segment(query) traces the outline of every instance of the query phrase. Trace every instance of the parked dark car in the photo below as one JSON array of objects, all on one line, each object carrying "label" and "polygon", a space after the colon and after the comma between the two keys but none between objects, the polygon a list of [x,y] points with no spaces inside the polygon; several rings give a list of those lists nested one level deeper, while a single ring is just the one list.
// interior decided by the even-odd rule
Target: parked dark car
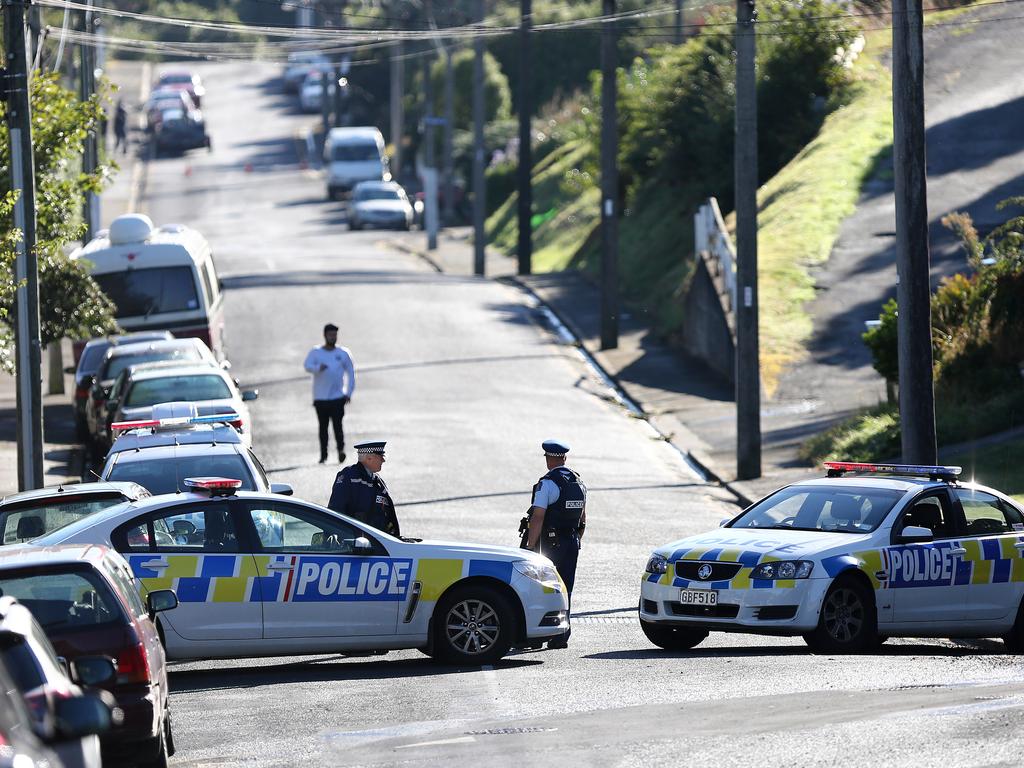
[{"label": "parked dark car", "polygon": [[65,768],[102,768],[99,733],[106,732],[121,715],[112,696],[105,692],[100,696],[89,695],[79,685],[91,686],[112,681],[116,674],[113,661],[105,656],[84,657],[65,667],[31,612],[12,597],[0,597],[0,655],[27,704],[35,733],[56,752]]},{"label": "parked dark car", "polygon": [[206,361],[213,365],[217,364],[214,354],[201,339],[185,338],[123,345],[108,349],[94,376],[85,409],[90,444],[95,454],[102,456],[110,445],[111,438],[107,430],[109,421],[106,409],[106,403],[115,380],[124,369],[136,364],[169,360],[188,362]]},{"label": "parked dark car", "polygon": [[59,758],[45,745],[35,732],[26,702],[5,663],[0,659],[0,744],[4,745],[0,751],[0,768],[60,768]]},{"label": "parked dark car", "polygon": [[151,341],[170,340],[174,338],[170,331],[145,331],[125,335],[94,338],[85,343],[77,360],[77,365],[66,368],[64,372],[75,375],[75,386],[72,402],[74,410],[77,436],[81,439],[86,439],[88,435],[88,426],[85,410],[94,377],[101,364],[108,349],[114,346]]},{"label": "parked dark car", "polygon": [[31,611],[58,653],[70,662],[104,653],[116,660],[116,679],[102,686],[114,695],[124,721],[101,737],[104,763],[126,760],[141,766],[165,766],[174,749],[168,694],[166,659],[154,619],[157,613],[177,606],[173,590],[152,590],[144,604],[133,584],[133,576],[126,561],[112,549],[97,545],[48,547],[23,546],[0,549],[0,591],[14,597]]},{"label": "parked dark car", "polygon": [[0,498],[0,546],[22,543],[50,532],[79,518],[120,503],[142,499],[152,495],[142,486],[132,482],[101,482],[61,485],[21,492]]},{"label": "parked dark car", "polygon": [[154,130],[154,139],[157,152],[179,152],[199,148],[211,148],[211,143],[202,114],[199,110],[187,110],[175,108],[163,111],[159,121]]}]

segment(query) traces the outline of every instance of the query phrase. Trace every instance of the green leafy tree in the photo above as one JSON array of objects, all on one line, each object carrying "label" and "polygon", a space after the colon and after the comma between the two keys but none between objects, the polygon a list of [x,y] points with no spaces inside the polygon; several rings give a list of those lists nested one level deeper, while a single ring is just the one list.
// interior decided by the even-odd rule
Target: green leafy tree
[{"label": "green leafy tree", "polygon": [[[37,242],[36,247],[39,269],[41,336],[44,345],[65,337],[83,339],[115,330],[114,307],[89,275],[87,265],[66,255],[69,245],[81,237],[84,227],[80,215],[85,193],[100,190],[112,171],[113,165],[103,164],[92,174],[79,171],[83,143],[89,131],[95,130],[102,116],[101,98],[98,94],[84,103],[60,84],[57,76],[36,74],[31,85],[32,122],[36,186]],[[13,223],[14,193],[9,193],[0,202],[0,263],[4,269],[0,278],[0,365],[10,371],[13,367],[13,301],[16,288],[13,270],[16,247],[22,236]],[[0,125],[0,187],[11,189],[9,145],[6,122]],[[0,104],[0,116],[7,110]]]},{"label": "green leafy tree", "polygon": [[[472,130],[472,95],[473,71],[475,54],[470,48],[454,52],[452,59],[454,80],[454,104],[455,126],[465,130]],[[486,122],[509,120],[511,114],[511,95],[508,82],[497,61],[489,52],[484,54],[484,97]],[[444,87],[446,63],[440,55],[431,66],[431,75],[434,98],[434,113],[440,116],[444,115]]]}]

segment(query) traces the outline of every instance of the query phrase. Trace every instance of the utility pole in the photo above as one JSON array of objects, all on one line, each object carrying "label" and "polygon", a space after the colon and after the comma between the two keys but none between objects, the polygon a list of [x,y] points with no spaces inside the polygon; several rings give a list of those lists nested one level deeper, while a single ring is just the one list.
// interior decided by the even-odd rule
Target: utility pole
[{"label": "utility pole", "polygon": [[336,65],[330,68],[331,76],[334,82],[334,96],[333,100],[334,122],[334,127],[340,127],[344,124],[343,105],[342,67],[339,61]]},{"label": "utility pole", "polygon": [[445,63],[443,148],[444,202],[444,212],[443,221],[450,226],[454,221],[454,192],[453,141],[454,117],[454,75],[452,47],[450,43],[444,47]]},{"label": "utility pole", "polygon": [[[485,274],[485,252],[486,242],[485,223],[486,201],[485,170],[485,139],[484,134],[485,112],[484,89],[484,38],[478,34],[474,39],[473,92],[472,105],[474,129],[473,180],[474,273],[481,276]],[[485,0],[476,0],[476,9],[477,23],[482,25],[485,17]]]},{"label": "utility pole", "polygon": [[[80,58],[79,87],[80,91],[79,96],[83,103],[88,101],[95,92],[95,73],[94,50],[90,43],[84,42],[79,47]],[[95,192],[87,191],[83,203],[83,218],[85,226],[84,243],[90,242],[99,229],[100,215],[100,198]],[[82,171],[87,174],[95,173],[98,163],[97,137],[95,129],[86,133],[83,146]],[[93,22],[92,4],[90,0],[82,19],[82,30],[87,34],[92,32]]]},{"label": "utility pole", "polygon": [[532,164],[531,137],[530,61],[530,28],[532,24],[531,0],[521,0],[521,14],[519,36],[519,75],[518,100],[519,134],[519,156],[517,173],[518,183],[518,240],[517,247],[518,275],[530,275],[532,270],[532,200],[531,177]]},{"label": "utility pole", "polygon": [[324,142],[331,127],[331,102],[333,93],[331,86],[333,72],[331,68],[326,69],[319,64],[321,73],[320,81],[321,89],[321,114]]},{"label": "utility pole", "polygon": [[894,153],[897,268],[899,408],[900,412],[902,458],[907,463],[934,464],[937,460],[930,308],[930,259],[928,233],[923,75],[924,71],[922,0],[896,0],[893,4],[893,83]]},{"label": "utility pole", "polygon": [[404,119],[403,108],[404,76],[403,44],[400,40],[393,43],[390,65],[390,137],[393,147],[393,152],[390,162],[390,167],[393,178],[397,181],[402,170],[402,135]]},{"label": "utility pole", "polygon": [[758,233],[757,212],[758,163],[757,154],[757,112],[755,66],[756,44],[755,29],[756,13],[754,0],[737,0],[735,142],[734,162],[738,301],[735,309],[737,343],[736,347],[735,384],[737,416],[737,478],[743,480],[761,477],[761,451],[757,239]]},{"label": "utility pole", "polygon": [[684,24],[684,4],[683,0],[676,0],[675,5],[675,43],[678,45],[683,43],[685,39]]},{"label": "utility pole", "polygon": [[[436,250],[439,221],[438,198],[438,182],[435,155],[435,127],[436,119],[433,112],[432,54],[433,41],[428,41],[426,54],[423,59],[424,93],[425,104],[424,123],[424,165],[425,207],[424,215],[427,232],[427,250]],[[428,23],[431,19],[430,0],[425,0]]]},{"label": "utility pole", "polygon": [[[601,233],[602,249],[601,272],[601,350],[615,349],[618,345],[619,323],[618,264],[618,172],[617,161],[618,139],[616,63],[617,36],[614,24],[606,22],[601,29],[601,58],[602,80],[601,103]],[[603,15],[607,17],[615,14],[616,0],[603,0]]]},{"label": "utility pole", "polygon": [[41,394],[41,357],[35,202],[34,170],[29,89],[29,71],[25,11],[31,0],[2,0],[6,62],[4,88],[7,98],[7,114],[12,191],[18,194],[14,209],[14,226],[21,231],[22,237],[16,247],[15,276],[16,283],[15,304],[16,388],[18,475],[19,490],[30,490],[43,485],[43,428]]}]

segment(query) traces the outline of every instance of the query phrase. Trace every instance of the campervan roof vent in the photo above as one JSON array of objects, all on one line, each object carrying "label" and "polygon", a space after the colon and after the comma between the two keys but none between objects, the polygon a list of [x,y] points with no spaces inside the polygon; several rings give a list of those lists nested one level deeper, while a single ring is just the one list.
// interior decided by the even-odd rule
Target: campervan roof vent
[{"label": "campervan roof vent", "polygon": [[153,224],[150,218],[143,214],[126,214],[116,218],[111,224],[109,230],[109,239],[111,244],[115,245],[145,242],[153,232]]}]

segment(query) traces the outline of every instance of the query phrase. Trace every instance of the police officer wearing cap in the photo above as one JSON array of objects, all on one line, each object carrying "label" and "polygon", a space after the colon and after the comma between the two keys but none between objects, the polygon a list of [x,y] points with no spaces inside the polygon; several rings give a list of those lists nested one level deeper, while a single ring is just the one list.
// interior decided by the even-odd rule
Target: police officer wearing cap
[{"label": "police officer wearing cap", "polygon": [[385,441],[357,443],[358,462],[343,469],[337,474],[328,506],[332,510],[339,512],[396,537],[401,536],[394,505],[385,483],[379,474],[385,460]]},{"label": "police officer wearing cap", "polygon": [[[534,485],[524,548],[540,552],[554,563],[571,599],[579,550],[586,524],[586,488],[577,473],[564,465],[570,447],[553,439],[542,443],[548,472]],[[549,648],[567,647],[568,633],[562,638],[548,643]]]}]

